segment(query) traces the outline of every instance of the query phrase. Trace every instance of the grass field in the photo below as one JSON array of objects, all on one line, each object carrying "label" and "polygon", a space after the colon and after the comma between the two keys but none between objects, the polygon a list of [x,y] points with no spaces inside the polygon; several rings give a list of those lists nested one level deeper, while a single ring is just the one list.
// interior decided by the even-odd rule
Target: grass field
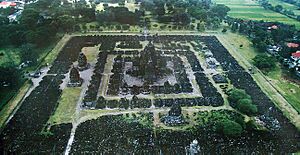
[{"label": "grass field", "polygon": [[21,60],[20,59],[19,54],[20,50],[18,48],[8,47],[6,48],[0,48],[0,55],[1,53],[0,60],[0,66],[3,67],[10,66],[14,66],[19,65]]},{"label": "grass field", "polygon": [[266,10],[253,0],[214,0],[215,3],[220,4],[224,4],[230,7],[231,11],[229,12],[229,16],[233,17],[238,18],[253,20],[262,20],[266,21],[281,22],[287,24],[294,25],[298,28],[300,28],[300,22],[297,21],[281,14],[270,10]]},{"label": "grass field", "polygon": [[62,93],[62,95],[59,101],[59,104],[53,116],[52,115],[49,121],[51,124],[55,124],[68,123],[72,122],[74,118],[76,109],[77,102],[79,98],[81,90],[81,87],[76,87],[72,88],[65,88]]},{"label": "grass field", "polygon": [[6,104],[0,112],[0,127],[2,127],[7,119],[13,111],[15,108],[23,98],[30,87],[32,85],[28,82],[27,82],[19,89],[18,94],[11,99],[8,104]]},{"label": "grass field", "polygon": [[278,65],[274,70],[269,73],[268,76],[272,81],[272,82],[276,88],[277,89],[283,94],[288,102],[300,113],[300,86],[287,80],[283,78],[283,74],[282,70]]}]

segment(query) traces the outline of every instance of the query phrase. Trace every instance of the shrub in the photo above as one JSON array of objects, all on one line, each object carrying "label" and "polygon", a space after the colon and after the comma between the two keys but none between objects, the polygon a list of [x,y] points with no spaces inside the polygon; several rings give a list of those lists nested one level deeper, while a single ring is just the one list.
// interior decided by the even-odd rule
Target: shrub
[{"label": "shrub", "polygon": [[241,112],[248,115],[253,115],[257,113],[257,109],[256,105],[252,104],[252,100],[248,99],[242,99],[238,101],[237,105],[237,109]]},{"label": "shrub", "polygon": [[242,134],[243,130],[242,126],[234,121],[233,121],[226,119],[221,121],[220,120],[218,127],[220,132],[221,131],[225,136],[234,137],[238,137]]},{"label": "shrub", "polygon": [[233,89],[229,91],[229,95],[228,100],[232,103],[236,103],[241,99],[248,99],[252,98],[244,91],[246,90],[238,89]]},{"label": "shrub", "polygon": [[245,91],[246,90],[237,89],[234,89],[230,90],[228,94],[229,94],[228,100],[230,101],[230,105],[238,110],[243,113],[249,115],[253,115],[257,113],[258,111],[257,106],[252,103],[252,99],[251,98]]}]

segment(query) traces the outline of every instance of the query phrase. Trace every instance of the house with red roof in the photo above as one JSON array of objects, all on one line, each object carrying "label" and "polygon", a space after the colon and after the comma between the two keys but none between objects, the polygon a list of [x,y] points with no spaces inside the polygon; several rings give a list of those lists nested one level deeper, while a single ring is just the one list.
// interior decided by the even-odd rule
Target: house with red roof
[{"label": "house with red roof", "polygon": [[290,48],[298,48],[299,46],[299,44],[295,43],[287,43],[287,46]]},{"label": "house with red roof", "polygon": [[300,67],[300,51],[298,51],[296,52],[291,54],[291,56],[289,62],[289,66],[290,70],[292,68]]},{"label": "house with red roof", "polygon": [[292,53],[291,58],[292,59],[295,61],[296,61],[300,60],[300,51],[296,51],[298,52]]},{"label": "house with red roof", "polygon": [[6,8],[11,7],[15,7],[18,5],[14,2],[13,2],[4,1],[0,2],[0,8]]}]

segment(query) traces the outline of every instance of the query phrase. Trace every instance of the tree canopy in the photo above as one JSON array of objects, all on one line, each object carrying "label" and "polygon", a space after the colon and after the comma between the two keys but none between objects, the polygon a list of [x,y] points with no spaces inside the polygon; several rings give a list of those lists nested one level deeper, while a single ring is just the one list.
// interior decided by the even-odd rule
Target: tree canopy
[{"label": "tree canopy", "polygon": [[219,129],[218,130],[222,132],[225,136],[233,137],[237,137],[241,136],[241,135],[243,131],[243,130],[242,126],[238,123],[234,121],[226,119],[219,121],[218,126],[220,127],[218,127]]},{"label": "tree canopy", "polygon": [[273,57],[269,56],[266,54],[261,54],[254,57],[256,58],[253,58],[254,64],[254,65],[260,69],[265,71],[269,71],[273,69],[276,65],[276,61]]}]

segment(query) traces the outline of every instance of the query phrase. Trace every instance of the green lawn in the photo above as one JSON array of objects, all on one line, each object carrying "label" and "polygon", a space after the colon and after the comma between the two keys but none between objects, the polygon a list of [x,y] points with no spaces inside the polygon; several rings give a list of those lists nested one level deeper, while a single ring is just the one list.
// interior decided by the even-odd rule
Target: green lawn
[{"label": "green lawn", "polygon": [[300,22],[297,21],[279,13],[270,10],[266,10],[257,3],[255,1],[249,0],[212,0],[218,4],[224,4],[230,7],[231,11],[229,12],[229,16],[236,18],[239,18],[253,20],[258,20],[271,21],[276,22],[274,21],[285,23],[285,24],[296,25],[297,28],[300,28]]},{"label": "green lawn", "polygon": [[0,48],[0,66],[3,67],[10,66],[14,66],[19,65],[21,60],[20,59],[19,55],[20,49],[18,48],[9,47],[5,48]]},{"label": "green lawn", "polygon": [[2,127],[7,119],[13,111],[15,108],[23,98],[29,89],[31,85],[29,82],[26,82],[18,91],[17,93],[19,93],[13,97],[9,102],[9,103],[4,106],[0,112],[0,127]]},{"label": "green lawn", "polygon": [[59,104],[54,114],[55,115],[52,115],[49,121],[50,123],[54,124],[69,123],[73,121],[75,114],[77,103],[78,100],[80,96],[81,91],[81,87],[76,87],[72,88],[65,88],[62,93],[62,95],[59,101]]},{"label": "green lawn", "polygon": [[287,80],[283,78],[283,74],[284,74],[282,70],[278,65],[274,70],[269,73],[268,72],[268,76],[272,81],[272,82],[276,88],[277,89],[281,92],[289,103],[300,113],[300,86]]}]

